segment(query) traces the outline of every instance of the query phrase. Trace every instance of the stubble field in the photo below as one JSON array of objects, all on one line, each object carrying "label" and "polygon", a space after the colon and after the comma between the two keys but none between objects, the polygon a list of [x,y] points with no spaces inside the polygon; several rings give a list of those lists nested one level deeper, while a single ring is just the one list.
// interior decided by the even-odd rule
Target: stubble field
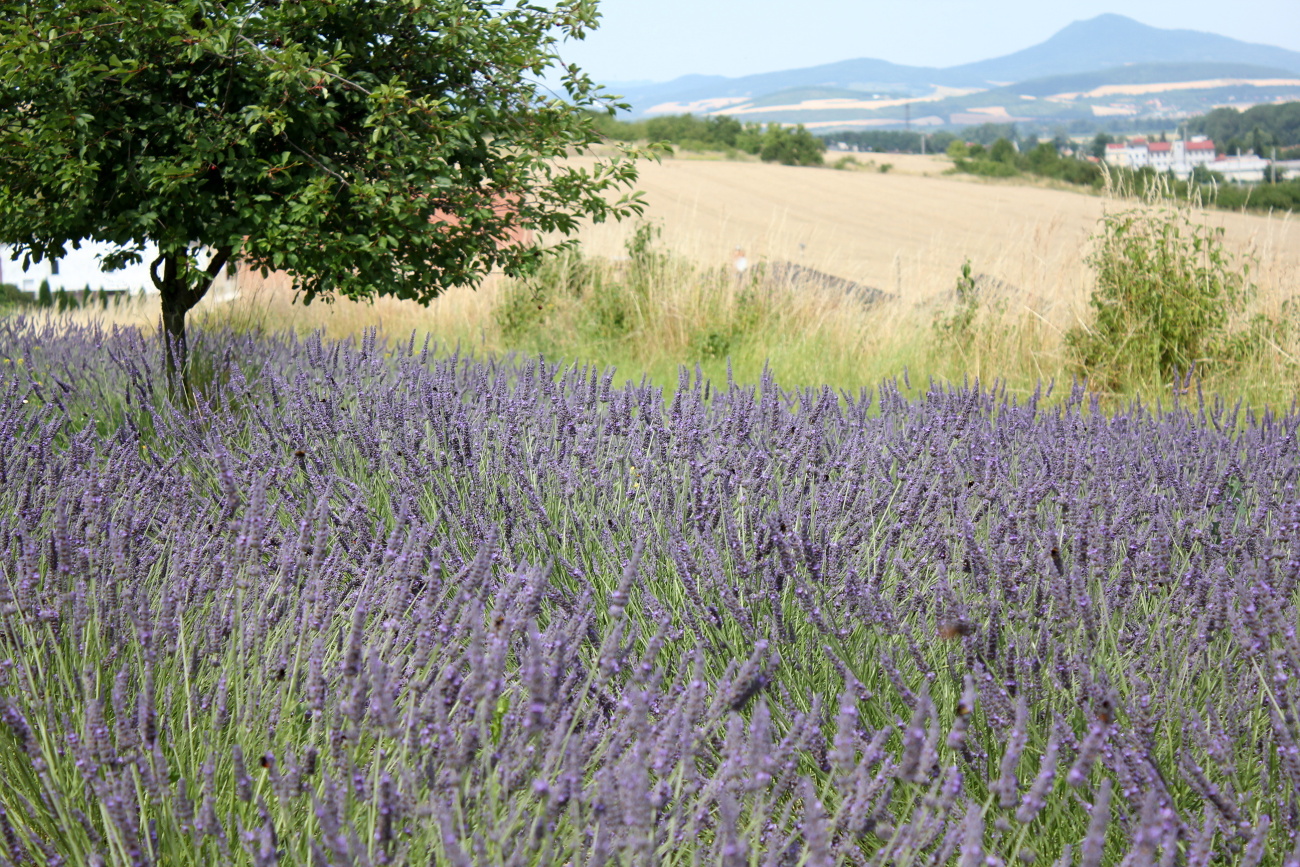
[{"label": "stubble field", "polygon": [[[698,159],[670,159],[643,167],[639,183],[650,206],[648,216],[662,223],[664,247],[702,262],[727,264],[738,246],[753,260],[793,261],[899,295],[906,301],[921,302],[950,292],[965,258],[978,270],[1020,289],[1025,300],[1082,306],[1093,281],[1083,260],[1093,231],[1112,200],[1067,189],[942,174],[952,163],[945,158],[894,154],[855,154],[862,167],[855,171],[813,170],[760,163]],[[1212,225],[1223,227],[1230,250],[1260,256],[1260,288],[1295,286],[1300,269],[1300,223],[1292,218],[1206,211],[1199,215]],[[618,256],[630,229],[625,223],[588,227],[582,243],[596,255]],[[893,167],[885,174],[877,170],[885,162]]]}]

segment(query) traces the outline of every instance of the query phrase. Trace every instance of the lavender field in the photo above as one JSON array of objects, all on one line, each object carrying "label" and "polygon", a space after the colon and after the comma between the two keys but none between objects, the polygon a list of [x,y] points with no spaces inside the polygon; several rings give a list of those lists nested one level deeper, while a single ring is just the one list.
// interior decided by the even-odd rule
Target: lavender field
[{"label": "lavender field", "polygon": [[1296,634],[1300,585],[1299,415],[1257,417],[1206,398],[1103,414],[1080,389],[1019,399],[984,387],[914,389],[903,381],[858,395],[703,382],[685,372],[674,393],[536,359],[471,359],[431,347],[203,332],[193,335],[197,406],[172,406],[153,337],[10,317],[0,329],[0,865],[268,865],[1300,865],[1300,642]]}]

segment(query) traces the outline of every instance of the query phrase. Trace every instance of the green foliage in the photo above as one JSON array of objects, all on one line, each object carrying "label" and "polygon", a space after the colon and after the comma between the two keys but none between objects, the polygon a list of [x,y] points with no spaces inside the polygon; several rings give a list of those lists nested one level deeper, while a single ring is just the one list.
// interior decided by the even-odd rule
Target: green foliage
[{"label": "green foliage", "polygon": [[1076,184],[1100,188],[1104,183],[1104,173],[1099,165],[1079,159],[1062,157],[1056,143],[1051,141],[1037,143],[1025,153],[1017,153],[1009,139],[999,139],[986,154],[981,155],[981,148],[977,145],[969,149],[969,159],[955,158],[955,166],[958,171],[989,177],[1013,177],[1023,172]]},{"label": "green foliage", "polygon": [[1191,183],[1195,185],[1208,185],[1225,183],[1225,179],[1223,175],[1210,169],[1205,164],[1198,164],[1193,167],[1190,177]]},{"label": "green foliage", "polygon": [[1105,157],[1107,146],[1115,141],[1114,137],[1103,131],[1099,131],[1095,136],[1090,146],[1090,152],[1092,156],[1099,160]]},{"label": "green foliage", "polygon": [[1300,101],[1280,104],[1260,104],[1241,112],[1231,107],[1216,109],[1203,116],[1191,118],[1186,125],[1190,133],[1206,135],[1215,141],[1221,153],[1228,151],[1235,141],[1245,150],[1260,152],[1267,148],[1300,145]]},{"label": "green foliage", "polygon": [[972,262],[967,258],[963,264],[955,288],[956,304],[953,310],[937,317],[934,322],[934,331],[943,343],[954,345],[963,350],[969,346],[974,336],[976,319],[978,315],[980,306],[977,283],[972,273]]},{"label": "green foliage", "polygon": [[877,171],[882,174],[885,174],[891,171],[893,167],[893,163],[884,162],[879,165]]},{"label": "green foliage", "polygon": [[1013,177],[1021,173],[1014,164],[984,158],[966,160],[955,160],[954,164],[957,171],[987,177]]},{"label": "green foliage", "polygon": [[1249,280],[1250,263],[1238,261],[1224,249],[1221,238],[1223,230],[1192,221],[1190,208],[1173,203],[1159,208],[1138,208],[1105,215],[1089,263],[1096,271],[1097,285],[1091,299],[1093,323],[1070,330],[1066,338],[1078,368],[1094,385],[1109,390],[1170,378],[1195,367],[1208,367],[1235,359],[1252,341],[1229,333],[1230,317],[1239,311],[1253,288]]},{"label": "green foliage", "polygon": [[36,300],[37,306],[44,308],[49,308],[54,306],[54,299],[48,279],[43,279],[38,289]]},{"label": "green foliage", "polygon": [[725,116],[698,118],[691,114],[653,117],[643,123],[646,137],[651,141],[669,143],[692,150],[715,150],[726,149],[747,150],[746,133],[757,129],[757,124],[743,124],[738,120]]},{"label": "green foliage", "polygon": [[[287,270],[306,299],[391,295],[426,303],[453,286],[474,285],[492,268],[523,275],[537,266],[546,250],[512,242],[522,230],[570,235],[584,218],[600,221],[641,213],[638,196],[607,197],[635,181],[633,153],[578,168],[555,161],[602,140],[589,111],[610,108],[601,90],[574,66],[564,69],[564,99],[540,99],[535,78],[555,61],[560,40],[582,36],[598,20],[594,2],[571,0],[547,7],[498,1],[394,3],[345,0],[327,3],[268,3],[261,0],[130,0],[108,5],[81,0],[32,0],[0,17],[0,240],[28,257],[63,256],[68,244],[84,238],[115,244],[107,268],[139,262],[148,241],[160,248],[158,282],[167,332],[184,340],[184,314],[202,297],[225,261],[237,255],[254,268]],[[217,251],[209,262],[199,248]]]},{"label": "green foliage", "polygon": [[619,339],[635,329],[645,317],[650,296],[667,261],[668,255],[654,246],[661,235],[661,227],[649,222],[641,222],[624,245],[629,260],[621,278],[593,288],[589,306],[591,317],[589,325],[593,334],[599,339]]},{"label": "green foliage", "polygon": [[607,113],[592,113],[597,131],[608,140],[626,142],[644,141],[674,149],[697,151],[719,151],[731,155],[739,153],[758,154],[762,143],[763,127],[755,122],[744,123],[727,116],[699,117],[689,113],[681,115],[663,115],[641,121],[619,121]]},{"label": "green foliage", "polygon": [[650,297],[668,262],[668,256],[655,245],[662,231],[656,224],[644,222],[638,225],[625,245],[627,259],[623,266],[613,273],[573,250],[544,264],[530,279],[510,284],[495,314],[496,323],[510,346],[529,345],[544,351],[553,348],[552,333],[563,320],[577,325],[586,339],[597,344],[621,340],[642,324]]},{"label": "green foliage", "polygon": [[645,121],[632,122],[618,119],[617,114],[606,111],[589,110],[587,113],[591,120],[594,130],[605,139],[620,142],[634,142],[650,139]]},{"label": "green foliage", "polygon": [[971,152],[969,147],[963,140],[954,140],[948,146],[945,153],[954,160],[965,160],[970,156]]},{"label": "green foliage", "polygon": [[28,307],[34,304],[33,297],[15,284],[0,283],[0,309]]},{"label": "green foliage", "polygon": [[871,130],[867,131],[850,131],[827,134],[821,137],[827,145],[842,143],[870,152],[922,153],[923,139],[926,153],[942,153],[958,138],[952,133],[944,131],[924,134],[916,132],[892,130]]},{"label": "green foliage", "polygon": [[989,153],[989,158],[995,162],[1011,165],[1015,165],[1017,156],[1017,152],[1012,142],[1006,138],[999,138],[992,146]]},{"label": "green foliage", "polygon": [[1015,141],[1017,137],[1015,124],[1006,124],[986,123],[963,128],[960,133],[964,140],[986,146],[990,146],[1000,139]]},{"label": "green foliage", "polygon": [[824,161],[823,152],[825,145],[801,124],[793,128],[770,124],[763,135],[759,155],[764,162],[777,162],[787,165],[810,166],[822,165]]}]

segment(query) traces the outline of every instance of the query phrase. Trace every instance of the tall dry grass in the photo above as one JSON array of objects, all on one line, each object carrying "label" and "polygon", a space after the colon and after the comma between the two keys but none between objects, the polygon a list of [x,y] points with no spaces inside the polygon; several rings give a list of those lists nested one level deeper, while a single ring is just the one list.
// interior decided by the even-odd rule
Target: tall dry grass
[{"label": "tall dry grass", "polygon": [[[391,339],[425,338],[479,353],[524,352],[618,368],[624,376],[674,385],[680,365],[699,365],[708,376],[755,382],[766,367],[787,386],[830,386],[853,390],[908,373],[914,385],[927,379],[1001,381],[1012,391],[1030,392],[1045,380],[1068,381],[1077,374],[1064,334],[1088,322],[1094,279],[1087,262],[1101,215],[1134,202],[1117,194],[1108,199],[1060,191],[995,186],[923,173],[849,173],[746,164],[676,162],[642,173],[661,238],[637,241],[635,225],[592,226],[582,232],[584,254],[559,260],[527,284],[492,275],[476,290],[454,289],[427,306],[397,300],[296,304],[287,278],[241,275],[236,298],[204,300],[191,319],[199,327],[221,324],[243,329],[315,331],[342,338],[372,327]],[[1300,228],[1289,214],[1265,217],[1199,210],[1195,218],[1224,229],[1227,247],[1250,271],[1255,292],[1233,325],[1242,326],[1261,315],[1279,324],[1250,358],[1206,372],[1201,387],[1257,405],[1288,405],[1295,394],[1300,341],[1292,298],[1300,284]],[[788,261],[889,293],[891,301],[867,305],[838,289],[762,280],[763,265]],[[935,328],[956,310],[962,261],[969,261],[978,301],[960,340]],[[147,298],[112,310],[67,313],[154,329],[159,318],[156,303]],[[742,245],[752,266],[742,277],[731,269],[732,252]],[[1139,390],[1153,397],[1167,385],[1148,381]]]}]

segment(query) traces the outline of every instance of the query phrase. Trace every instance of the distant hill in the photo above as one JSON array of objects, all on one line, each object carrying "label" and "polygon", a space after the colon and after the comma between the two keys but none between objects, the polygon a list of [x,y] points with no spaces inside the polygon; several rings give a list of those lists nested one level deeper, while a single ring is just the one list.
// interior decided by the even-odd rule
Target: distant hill
[{"label": "distant hill", "polygon": [[1078,73],[1131,64],[1204,62],[1211,63],[1238,63],[1281,68],[1300,76],[1300,53],[1270,46],[1248,43],[1213,34],[1189,30],[1155,28],[1118,14],[1104,14],[1091,19],[1072,23],[1043,43],[1002,57],[953,67],[945,71],[962,73],[989,82],[1010,83],[1032,78]]},{"label": "distant hill", "polygon": [[1007,91],[1020,95],[1045,97],[1066,93],[1087,92],[1104,86],[1192,82],[1218,80],[1268,80],[1300,77],[1293,71],[1281,68],[1232,63],[1200,63],[1179,63],[1139,64],[1066,75],[1058,75],[1021,81],[1006,87]]},{"label": "distant hill", "polygon": [[[761,122],[887,126],[909,117],[927,124],[964,125],[975,113],[994,118],[1054,121],[1107,116],[1179,115],[1202,112],[1215,105],[1300,98],[1300,52],[1247,43],[1208,33],[1154,28],[1120,15],[1107,14],[1069,25],[1043,43],[1002,57],[946,68],[906,66],[873,59],[858,59],[741,77],[687,76],[661,84],[630,84],[617,91],[633,106],[632,117],[666,113],[726,114]],[[1111,94],[1128,89],[1128,100],[1082,99],[1074,104],[1045,98],[1109,88]]]},{"label": "distant hill", "polygon": [[781,91],[807,87],[841,88],[869,94],[879,90],[892,92],[900,90],[916,95],[927,93],[937,84],[960,87],[982,87],[983,82],[968,75],[949,75],[937,68],[904,66],[879,60],[862,59],[844,61],[813,67],[732,78],[717,76],[685,76],[666,83],[627,88],[621,95],[632,104],[635,116],[664,103],[685,103],[722,98],[760,98]]}]

